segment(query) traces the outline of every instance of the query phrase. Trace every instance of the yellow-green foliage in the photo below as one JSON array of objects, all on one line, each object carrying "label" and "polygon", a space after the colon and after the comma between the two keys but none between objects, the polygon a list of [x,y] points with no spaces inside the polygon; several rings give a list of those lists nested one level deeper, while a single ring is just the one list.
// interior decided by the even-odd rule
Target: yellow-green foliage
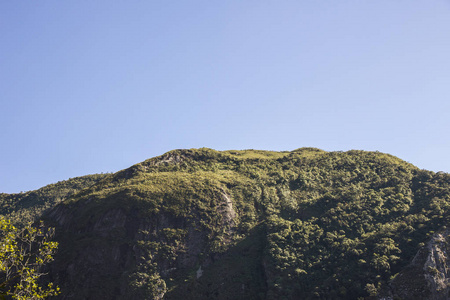
[{"label": "yellow-green foliage", "polygon": [[50,240],[53,230],[44,228],[42,224],[38,227],[27,226],[22,229],[18,229],[7,220],[1,216],[0,221],[0,297],[10,296],[13,299],[21,300],[34,299],[42,299],[59,294],[59,288],[50,283],[45,287],[39,286],[39,278],[46,274],[41,271],[43,266],[53,260],[53,255],[59,243]]},{"label": "yellow-green foliage", "polygon": [[222,154],[227,155],[227,153],[230,157],[238,159],[274,159],[281,158],[289,154],[289,152],[278,152],[272,151],[252,150],[231,150],[227,151],[223,151]]}]

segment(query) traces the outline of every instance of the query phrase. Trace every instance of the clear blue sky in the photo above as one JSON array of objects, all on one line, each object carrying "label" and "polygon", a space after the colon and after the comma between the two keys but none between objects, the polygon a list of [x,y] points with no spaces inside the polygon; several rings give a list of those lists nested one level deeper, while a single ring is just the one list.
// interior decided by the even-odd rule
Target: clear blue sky
[{"label": "clear blue sky", "polygon": [[357,149],[388,152],[425,169],[450,172],[450,1],[382,0],[370,1],[350,0],[328,1],[303,0],[287,1],[100,1],[0,1],[0,191],[9,193],[29,190],[72,177],[101,172],[114,172],[149,158],[177,148],[251,149],[288,150],[309,146],[331,151]]}]

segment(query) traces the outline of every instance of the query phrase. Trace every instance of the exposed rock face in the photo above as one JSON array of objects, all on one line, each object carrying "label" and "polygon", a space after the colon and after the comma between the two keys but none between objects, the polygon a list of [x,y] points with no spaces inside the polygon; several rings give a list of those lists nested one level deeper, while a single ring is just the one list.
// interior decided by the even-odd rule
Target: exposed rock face
[{"label": "exposed rock face", "polygon": [[[203,253],[207,253],[213,234],[198,226],[195,207],[191,210],[193,220],[168,212],[161,212],[157,214],[143,216],[135,206],[126,210],[119,207],[112,207],[99,213],[86,208],[97,200],[90,198],[68,206],[61,205],[50,211],[45,217],[58,228],[60,245],[60,250],[52,267],[53,279],[65,292],[61,299],[121,299],[125,296],[129,299],[162,299],[167,290],[164,278],[177,276],[178,272],[198,268],[197,274],[199,278],[203,272],[200,265],[209,265],[208,257],[200,259]],[[231,197],[222,189],[212,193],[217,197],[217,205],[214,209],[221,218],[224,230],[222,241],[227,244],[232,241],[231,234],[235,225],[236,212],[233,208]],[[98,286],[102,286],[102,294],[98,292]],[[84,220],[82,226],[79,221],[81,216]],[[103,293],[109,285],[108,293]],[[70,236],[70,241],[64,238]]]},{"label": "exposed rock face", "polygon": [[414,299],[445,300],[450,299],[450,231],[449,229],[445,229],[440,232],[434,234],[428,243],[420,249],[410,265],[397,275],[391,283],[391,296],[388,298],[401,299]]},{"label": "exposed rock face", "polygon": [[448,299],[450,290],[450,275],[449,271],[450,261],[450,232],[447,228],[443,233],[436,233],[427,246],[429,253],[424,266],[425,277],[432,293],[432,299]]},{"label": "exposed rock face", "polygon": [[181,162],[186,159],[186,155],[185,155],[178,153],[167,153],[163,155],[158,158],[160,159],[152,161],[151,165],[157,166],[163,164],[177,163]]},{"label": "exposed rock face", "polygon": [[[113,281],[120,282],[121,270],[128,268],[132,262],[133,250],[121,237],[121,231],[125,232],[127,227],[130,227],[130,221],[123,211],[117,209],[109,210],[93,221],[89,227],[79,227],[71,212],[62,205],[49,212],[48,218],[57,222],[59,229],[63,235],[58,238],[61,250],[56,257],[56,261],[52,266],[52,274],[55,281],[66,291],[61,299],[105,299],[114,295],[120,295],[124,287],[116,284],[112,289],[110,294],[102,295],[95,291],[100,281],[107,286],[109,281],[113,287]],[[72,240],[66,240],[64,235],[72,235]]]}]

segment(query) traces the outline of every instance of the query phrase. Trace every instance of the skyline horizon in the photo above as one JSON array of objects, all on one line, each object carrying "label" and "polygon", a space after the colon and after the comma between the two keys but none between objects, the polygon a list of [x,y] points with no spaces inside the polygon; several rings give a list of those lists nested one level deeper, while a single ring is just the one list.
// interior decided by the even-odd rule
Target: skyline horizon
[{"label": "skyline horizon", "polygon": [[221,152],[232,151],[252,151],[250,150],[259,151],[263,151],[286,152],[292,152],[304,148],[312,148],[320,150],[327,152],[333,152],[344,153],[350,151],[359,151],[381,153],[391,155],[397,158],[422,170],[433,171],[431,172],[437,173],[442,172],[446,173],[450,173],[442,170],[431,170],[417,166],[417,165],[402,158],[393,154],[381,151],[375,150],[354,149],[340,150],[327,150],[315,147],[308,146],[304,146],[290,150],[281,150],[259,149],[231,149],[219,150],[212,148],[208,147],[190,148],[180,148],[169,150],[163,153],[152,156],[130,165],[121,169],[109,171],[101,171],[93,173],[77,175],[55,181],[56,182],[50,182],[41,186],[28,190],[22,190],[15,192],[10,193],[6,192],[0,191],[0,193],[11,194],[17,194],[29,192],[37,190],[46,186],[54,184],[74,178],[92,175],[101,174],[114,174],[121,171],[125,170],[133,166],[133,165],[141,163],[149,159],[155,158],[163,155],[170,152],[178,150],[203,149],[209,149]]},{"label": "skyline horizon", "polygon": [[132,1],[126,3],[101,0],[87,3],[50,0],[0,3],[0,34],[3,38],[0,57],[0,141],[0,192],[31,190],[68,178],[102,172],[113,172],[174,149],[208,147],[214,149],[272,149],[277,151],[309,146],[331,151],[366,150],[392,154],[423,169],[450,172],[450,100],[450,39],[450,2],[442,0],[381,1],[371,2],[344,0],[334,3],[289,0],[278,3],[256,1],[194,2],[189,3]]}]

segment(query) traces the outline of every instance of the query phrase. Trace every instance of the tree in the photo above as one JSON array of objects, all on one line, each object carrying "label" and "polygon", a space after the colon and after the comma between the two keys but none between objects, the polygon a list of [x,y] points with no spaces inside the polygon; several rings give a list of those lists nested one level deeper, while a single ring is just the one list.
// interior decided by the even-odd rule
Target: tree
[{"label": "tree", "polygon": [[44,265],[53,260],[53,256],[59,243],[51,241],[55,231],[51,228],[45,228],[42,222],[36,227],[30,225],[20,229],[11,224],[11,222],[3,217],[0,217],[0,299],[15,299],[19,300],[32,299],[41,299],[59,294],[59,288],[50,283],[45,287],[40,286],[38,283],[39,278],[47,274],[42,271]]}]

